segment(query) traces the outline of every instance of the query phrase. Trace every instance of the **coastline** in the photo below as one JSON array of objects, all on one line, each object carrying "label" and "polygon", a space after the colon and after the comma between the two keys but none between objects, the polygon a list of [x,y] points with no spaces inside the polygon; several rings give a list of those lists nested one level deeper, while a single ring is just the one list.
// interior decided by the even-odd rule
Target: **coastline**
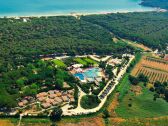
[{"label": "coastline", "polygon": [[66,12],[68,13],[61,12],[63,13],[59,12],[61,13],[54,12],[56,13],[53,12],[49,13],[40,13],[24,14],[14,14],[3,16],[5,15],[0,15],[0,18],[13,18],[17,19],[21,18],[25,18],[38,17],[38,18],[42,17],[46,17],[61,16],[72,16],[76,17],[80,16],[95,15],[113,14],[120,13],[126,13],[141,12],[167,12],[167,10],[158,8],[152,8],[148,10],[139,9],[141,10],[122,10],[110,11],[106,11],[90,12],[68,12],[70,13]]}]

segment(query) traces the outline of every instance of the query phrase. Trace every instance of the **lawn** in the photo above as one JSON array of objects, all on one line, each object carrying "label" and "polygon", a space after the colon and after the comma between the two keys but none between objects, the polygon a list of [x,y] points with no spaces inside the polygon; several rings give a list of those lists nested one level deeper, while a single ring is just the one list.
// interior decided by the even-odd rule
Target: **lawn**
[{"label": "lawn", "polygon": [[87,57],[88,58],[84,58],[85,61],[90,64],[94,64],[94,65],[99,63],[97,62],[96,61],[91,59]]},{"label": "lawn", "polygon": [[87,57],[83,58],[78,58],[80,57],[74,59],[74,61],[78,63],[85,65],[83,66],[90,65],[93,64],[91,65],[95,64],[93,65],[98,64],[97,62]]},{"label": "lawn", "polygon": [[78,63],[83,65],[87,65],[87,62],[81,58],[75,58],[74,61]]},{"label": "lawn", "polygon": [[66,63],[65,65],[64,62],[60,60],[56,59],[53,60],[53,61],[55,65],[57,65],[59,67],[65,68],[66,67]]},{"label": "lawn", "polygon": [[[135,95],[133,92],[129,91],[124,97],[122,101],[120,101],[119,105],[115,111],[116,111],[117,115],[124,118],[135,117],[153,117],[164,116],[168,115],[168,103],[164,100],[160,98],[155,101],[153,101],[153,92],[151,92],[145,87],[141,85],[142,87],[142,93],[140,95],[136,96]],[[129,105],[130,104],[133,106],[129,107]]]}]

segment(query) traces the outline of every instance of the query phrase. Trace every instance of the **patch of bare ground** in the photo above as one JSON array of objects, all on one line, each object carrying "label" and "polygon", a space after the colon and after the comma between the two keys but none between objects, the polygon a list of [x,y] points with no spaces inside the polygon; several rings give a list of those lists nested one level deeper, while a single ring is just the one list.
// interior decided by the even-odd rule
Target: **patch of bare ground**
[{"label": "patch of bare ground", "polygon": [[119,93],[116,93],[114,96],[114,97],[108,108],[108,110],[110,114],[111,117],[117,117],[116,113],[115,112],[116,107],[119,105],[118,99]]},{"label": "patch of bare ground", "polygon": [[82,119],[78,122],[68,122],[70,121],[65,122],[64,120],[64,122],[60,122],[59,121],[58,126],[105,126],[103,119],[104,118],[97,117],[93,117],[95,118],[84,118]]},{"label": "patch of bare ground", "polygon": [[125,119],[117,117],[113,118],[109,118],[109,126],[119,126],[119,124],[125,121]]},{"label": "patch of bare ground", "polygon": [[135,47],[143,49],[145,51],[151,51],[153,50],[148,47],[142,44],[136,43],[130,40],[122,39],[122,40]]},{"label": "patch of bare ground", "polygon": [[142,92],[142,87],[137,85],[138,86],[132,85],[131,87],[131,91],[135,93],[136,96],[140,95]]},{"label": "patch of bare ground", "polygon": [[2,120],[4,119],[0,120],[0,126],[16,126],[9,121],[10,120]]}]

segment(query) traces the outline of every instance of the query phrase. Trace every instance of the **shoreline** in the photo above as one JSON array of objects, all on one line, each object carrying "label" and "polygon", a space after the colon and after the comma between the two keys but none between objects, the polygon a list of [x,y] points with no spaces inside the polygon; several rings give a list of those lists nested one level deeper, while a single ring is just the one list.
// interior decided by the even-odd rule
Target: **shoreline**
[{"label": "shoreline", "polygon": [[6,15],[7,16],[0,15],[0,18],[16,18],[14,19],[24,18],[39,17],[39,18],[42,17],[46,17],[61,16],[72,16],[76,17],[81,16],[94,15],[98,15],[111,14],[122,13],[126,13],[141,12],[167,12],[168,10],[163,9],[159,8],[151,8],[151,10],[137,10],[135,11],[131,10],[133,11],[129,10],[124,10],[108,11],[92,12],[76,12],[62,13],[64,12],[60,13],[44,13],[42,14],[38,13],[34,14],[36,13],[32,14],[34,13],[28,15],[26,14],[20,15],[16,14]]}]

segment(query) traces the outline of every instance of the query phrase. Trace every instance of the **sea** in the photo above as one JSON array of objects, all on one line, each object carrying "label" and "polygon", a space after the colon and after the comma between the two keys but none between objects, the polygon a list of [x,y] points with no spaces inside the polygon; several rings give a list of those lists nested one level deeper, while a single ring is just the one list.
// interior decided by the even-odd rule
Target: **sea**
[{"label": "sea", "polygon": [[143,11],[151,11],[154,9],[153,8],[141,6],[141,4],[140,6],[141,0],[0,0],[0,15],[1,17],[6,16],[23,16],[50,15],[60,15],[76,13],[86,14],[93,13],[102,13],[121,12],[133,12],[138,11],[136,12]]}]

